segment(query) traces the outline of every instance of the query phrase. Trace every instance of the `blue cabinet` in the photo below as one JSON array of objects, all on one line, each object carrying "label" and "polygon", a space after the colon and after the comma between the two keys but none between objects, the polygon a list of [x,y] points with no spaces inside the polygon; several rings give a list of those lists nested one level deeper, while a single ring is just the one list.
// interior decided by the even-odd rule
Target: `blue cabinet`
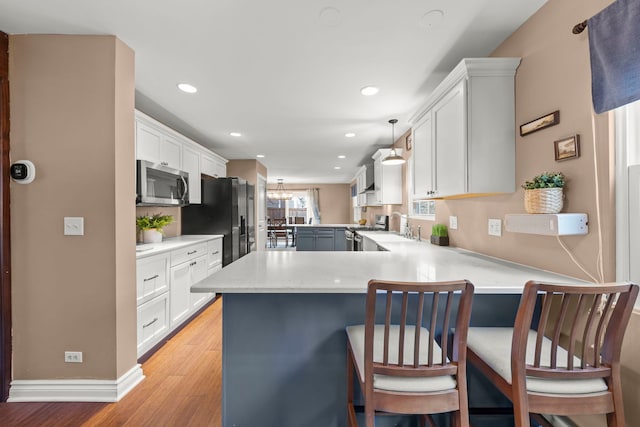
[{"label": "blue cabinet", "polygon": [[297,227],[296,244],[297,251],[346,251],[345,227]]}]

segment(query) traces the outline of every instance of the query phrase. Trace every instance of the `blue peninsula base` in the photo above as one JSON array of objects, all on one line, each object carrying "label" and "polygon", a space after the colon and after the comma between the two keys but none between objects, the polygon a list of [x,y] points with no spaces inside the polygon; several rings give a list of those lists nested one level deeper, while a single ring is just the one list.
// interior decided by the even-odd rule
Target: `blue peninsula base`
[{"label": "blue peninsula base", "polygon": [[[223,293],[223,388],[222,392],[223,426],[228,427],[334,427],[346,426],[346,347],[345,326],[365,322],[365,294],[324,294],[296,293],[282,294],[260,293]],[[475,294],[471,326],[512,326],[520,297],[516,294],[495,295]],[[487,391],[481,378],[469,378],[470,396],[470,407],[478,406],[487,407],[506,404],[496,390]],[[417,426],[414,417],[383,416],[375,422],[380,426]],[[487,424],[479,417],[473,425],[499,425],[495,419],[487,418]]]}]

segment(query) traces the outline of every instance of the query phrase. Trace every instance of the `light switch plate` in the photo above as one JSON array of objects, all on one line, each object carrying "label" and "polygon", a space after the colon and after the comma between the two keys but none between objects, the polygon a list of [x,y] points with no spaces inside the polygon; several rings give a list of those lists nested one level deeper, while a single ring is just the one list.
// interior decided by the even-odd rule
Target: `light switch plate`
[{"label": "light switch plate", "polygon": [[457,223],[457,216],[449,216],[449,223],[450,221],[449,228],[452,229],[456,230],[458,226]]},{"label": "light switch plate", "polygon": [[64,235],[84,235],[84,217],[64,217]]},{"label": "light switch plate", "polygon": [[501,233],[502,223],[501,219],[489,219],[488,222],[488,234],[492,236],[501,236]]}]

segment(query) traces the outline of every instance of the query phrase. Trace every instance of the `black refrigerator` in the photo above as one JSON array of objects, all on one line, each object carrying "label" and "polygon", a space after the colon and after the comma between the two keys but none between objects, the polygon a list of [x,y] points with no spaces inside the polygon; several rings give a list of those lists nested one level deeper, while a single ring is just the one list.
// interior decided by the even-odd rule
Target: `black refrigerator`
[{"label": "black refrigerator", "polygon": [[[253,190],[253,186],[247,186],[246,181],[235,177],[227,178],[203,178],[201,184],[201,204],[193,204],[182,208],[181,217],[182,234],[192,235],[197,234],[223,234],[223,267],[227,265],[248,253],[250,249],[249,235],[254,233],[250,231],[253,226],[253,212],[248,216],[248,207],[249,187]],[[251,194],[251,203],[253,200],[253,194]]]}]

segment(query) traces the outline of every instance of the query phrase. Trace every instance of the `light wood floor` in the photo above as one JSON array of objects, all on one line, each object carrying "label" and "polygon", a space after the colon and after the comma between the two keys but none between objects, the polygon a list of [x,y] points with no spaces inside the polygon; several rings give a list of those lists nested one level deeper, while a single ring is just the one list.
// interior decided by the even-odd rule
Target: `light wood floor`
[{"label": "light wood floor", "polygon": [[157,426],[221,426],[221,418],[222,300],[218,299],[143,364],[144,380],[118,403],[0,403],[0,427],[24,426]]}]

